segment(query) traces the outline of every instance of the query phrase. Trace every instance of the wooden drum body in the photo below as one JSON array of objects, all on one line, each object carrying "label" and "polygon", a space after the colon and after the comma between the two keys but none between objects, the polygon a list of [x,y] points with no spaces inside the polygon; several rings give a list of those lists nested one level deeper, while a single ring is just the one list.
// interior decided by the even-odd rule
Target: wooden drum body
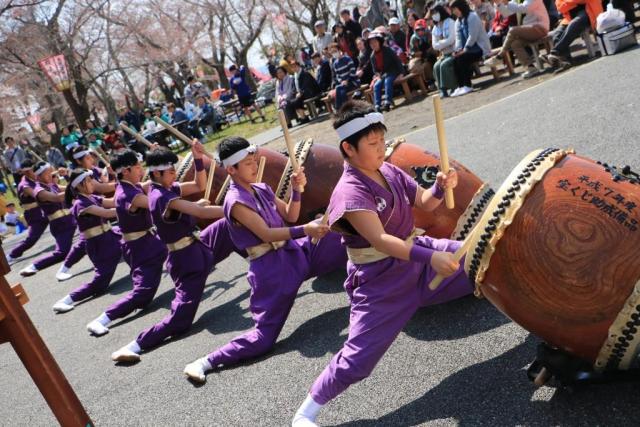
[{"label": "wooden drum body", "polygon": [[465,262],[465,268],[471,280],[475,280],[479,292],[514,321],[552,345],[592,363],[596,370],[630,368],[635,358],[640,338],[636,332],[640,324],[640,229],[640,187],[635,180],[619,175],[617,170],[576,155],[571,151],[549,149],[533,151],[516,167],[499,190],[479,222],[479,229],[472,237],[472,245]]},{"label": "wooden drum body", "polygon": [[[415,226],[425,230],[427,235],[437,238],[450,238],[456,240],[463,240],[472,229],[487,205],[494,193],[493,190],[468,169],[457,161],[451,159],[450,164],[458,172],[458,186],[454,189],[455,209],[447,209],[443,202],[434,212],[425,212],[414,208]],[[440,157],[413,144],[405,143],[403,138],[399,138],[387,144],[387,161],[401,168],[416,180],[421,187],[428,189],[434,184],[440,163]]]}]

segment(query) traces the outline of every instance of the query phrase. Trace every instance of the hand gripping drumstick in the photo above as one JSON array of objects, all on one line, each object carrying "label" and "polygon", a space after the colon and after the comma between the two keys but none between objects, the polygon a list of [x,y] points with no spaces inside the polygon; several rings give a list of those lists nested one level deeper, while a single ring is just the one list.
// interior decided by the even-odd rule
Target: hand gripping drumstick
[{"label": "hand gripping drumstick", "polygon": [[[293,171],[298,171],[299,165],[297,159],[295,156],[295,146],[291,139],[287,125],[285,115],[283,110],[279,110],[278,115],[280,123],[283,133],[289,156]],[[304,191],[304,187],[299,187],[298,189],[299,193]]]},{"label": "hand gripping drumstick", "polygon": [[[328,210],[327,210],[322,217],[320,223],[324,225],[326,225],[328,224],[329,216]],[[312,244],[316,244],[318,243],[320,239],[315,237],[313,238],[312,239]]]},{"label": "hand gripping drumstick", "polygon": [[265,156],[261,156],[259,162],[256,181],[258,183],[262,182],[266,161],[266,157]]},{"label": "hand gripping drumstick", "polygon": [[[459,248],[454,252],[453,257],[455,262],[459,263],[464,255],[469,251],[472,241],[473,236],[474,236],[478,226],[476,225],[472,231],[467,237]],[[444,279],[444,277],[438,274],[432,280],[429,284],[429,289],[433,291],[439,286]]]},{"label": "hand gripping drumstick", "polygon": [[[441,108],[440,99],[438,96],[433,96],[433,103],[435,116],[436,126],[440,156],[440,164],[442,172],[446,174],[448,173],[450,169],[448,156],[446,136],[443,117]],[[453,191],[451,188],[445,188],[445,204],[448,209],[453,209],[455,206]]]},{"label": "hand gripping drumstick", "polygon": [[216,162],[212,161],[210,164],[209,172],[208,173],[206,186],[205,190],[204,197],[205,200],[209,200],[211,190],[212,186],[213,178],[215,174]]},{"label": "hand gripping drumstick", "polygon": [[[165,128],[175,136],[190,146],[193,146],[193,141],[188,137],[177,129],[161,119],[157,117],[154,117],[154,120],[159,124]],[[205,150],[203,150],[203,154],[213,160],[215,160],[213,154],[212,154]]]},{"label": "hand gripping drumstick", "polygon": [[151,149],[153,148],[153,144],[141,135],[140,133],[136,132],[132,129],[122,123],[119,125],[121,129],[133,136],[136,140],[145,145],[149,148]]}]

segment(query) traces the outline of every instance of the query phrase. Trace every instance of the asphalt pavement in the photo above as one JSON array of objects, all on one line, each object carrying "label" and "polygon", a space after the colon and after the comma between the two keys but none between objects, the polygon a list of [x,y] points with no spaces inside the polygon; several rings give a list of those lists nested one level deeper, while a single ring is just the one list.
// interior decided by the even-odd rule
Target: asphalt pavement
[{"label": "asphalt pavement", "polygon": [[[343,271],[305,283],[273,352],[257,360],[208,375],[206,385],[194,386],[182,376],[183,367],[253,326],[248,309],[249,288],[245,278],[246,262],[234,254],[211,273],[192,331],[142,355],[142,361],[134,366],[114,366],[109,354],[136,337],[139,332],[167,315],[173,295],[171,278],[164,277],[155,301],[145,310],[116,323],[108,335],[100,338],[90,337],[84,326],[130,289],[127,265],[121,263],[108,294],[81,304],[68,314],[56,315],[50,310],[54,302],[91,277],[91,265],[87,257],[74,267],[77,277],[59,284],[54,277],[57,265],[23,280],[16,273],[42,251],[50,250],[54,242],[48,233],[7,276],[11,283],[22,282],[31,300],[24,306],[97,426],[164,425],[286,426],[311,384],[345,340],[348,326],[348,298],[342,289]],[[349,389],[326,407],[318,421],[323,425],[386,426],[423,425],[637,425],[638,384],[599,385],[572,391],[544,387],[537,389],[525,377],[526,368],[534,357],[537,339],[499,313],[489,302],[471,297],[420,311],[414,316],[370,377]],[[640,92],[637,74],[640,69],[640,48],[613,56],[601,58],[513,96],[446,121],[450,154],[496,188],[528,151],[546,147],[574,147],[579,154],[613,164],[640,165]],[[56,421],[10,345],[0,345],[0,426],[53,426]],[[433,150],[437,149],[435,129],[430,126],[407,135],[409,141]],[[4,241],[5,251],[16,245],[16,237]]]}]

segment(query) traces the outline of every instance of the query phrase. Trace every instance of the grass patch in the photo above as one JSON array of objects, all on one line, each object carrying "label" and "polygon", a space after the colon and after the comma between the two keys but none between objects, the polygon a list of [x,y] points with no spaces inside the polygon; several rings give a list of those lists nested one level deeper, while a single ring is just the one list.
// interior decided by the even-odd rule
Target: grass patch
[{"label": "grass patch", "polygon": [[[208,151],[213,152],[220,141],[226,137],[235,136],[240,136],[248,139],[256,135],[279,125],[277,110],[274,104],[270,104],[262,109],[266,119],[264,122],[257,113],[253,113],[255,124],[247,120],[242,115],[242,121],[233,123],[222,130],[213,134],[206,135],[203,144]],[[183,153],[189,151],[189,147],[185,147],[178,152]]]}]

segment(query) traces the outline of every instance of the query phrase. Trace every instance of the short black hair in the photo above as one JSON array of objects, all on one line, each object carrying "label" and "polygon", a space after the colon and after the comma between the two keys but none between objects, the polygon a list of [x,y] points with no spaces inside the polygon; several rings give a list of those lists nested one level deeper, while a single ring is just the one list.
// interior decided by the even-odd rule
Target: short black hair
[{"label": "short black hair", "polygon": [[322,56],[319,52],[314,52],[311,56],[312,59],[319,58],[323,57]]},{"label": "short black hair", "polygon": [[20,165],[21,169],[29,168],[33,168],[34,164],[34,161],[30,159],[26,159],[20,163],[22,164]]},{"label": "short black hair", "polygon": [[[343,125],[357,118],[363,117],[367,114],[375,112],[374,107],[368,102],[351,100],[346,102],[337,113],[332,128],[337,129]],[[383,123],[375,123],[350,136],[343,141],[345,141],[352,146],[357,149],[359,141],[361,138],[365,137],[374,132],[386,132],[387,128]],[[344,158],[347,157],[340,140],[339,148]]]},{"label": "short black hair", "polygon": [[449,5],[450,9],[457,8],[459,9],[461,13],[463,18],[467,18],[471,11],[468,3],[467,0],[452,0]]},{"label": "short black hair", "polygon": [[14,141],[14,138],[10,136],[8,136],[5,138],[5,142],[12,141]]},{"label": "short black hair", "polygon": [[77,153],[88,150],[87,146],[83,145],[79,145],[72,149],[70,153],[74,163],[78,165],[80,165],[80,162],[83,157],[78,159],[74,158],[73,156]]},{"label": "short black hair", "polygon": [[[156,166],[170,163],[174,164],[178,163],[179,159],[175,153],[169,149],[165,147],[161,147],[155,150],[149,151],[146,154],[145,162],[147,166]],[[153,175],[151,172],[149,177],[153,180]],[[160,171],[161,176],[165,171]]]},{"label": "short black hair", "polygon": [[[110,158],[110,164],[113,170],[116,170],[120,168],[125,168],[134,166],[139,163],[138,155],[134,150],[126,149],[118,153],[112,154]],[[117,174],[118,179],[122,178],[121,173]]]},{"label": "short black hair", "polygon": [[340,15],[348,14],[351,15],[351,13],[349,9],[343,9],[340,11]]},{"label": "short black hair", "polygon": [[189,83],[195,80],[194,76],[191,75],[187,77],[187,82],[189,82]]},{"label": "short black hair", "polygon": [[41,167],[46,164],[48,163],[43,161],[38,161],[32,168],[32,169],[34,172],[38,170]]},{"label": "short black hair", "polygon": [[288,73],[287,69],[283,66],[279,66],[277,67],[276,68],[276,73],[278,70],[282,70],[286,76]]},{"label": "short black hair", "polygon": [[228,158],[237,152],[250,146],[249,141],[242,137],[238,136],[234,136],[223,139],[216,149],[218,156],[219,160],[222,161]]}]

